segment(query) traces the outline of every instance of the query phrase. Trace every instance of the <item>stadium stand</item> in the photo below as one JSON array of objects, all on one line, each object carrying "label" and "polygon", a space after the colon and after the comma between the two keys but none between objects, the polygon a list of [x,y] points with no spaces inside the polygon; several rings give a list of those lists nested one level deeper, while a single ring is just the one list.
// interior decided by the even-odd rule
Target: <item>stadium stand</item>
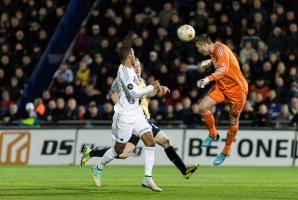
[{"label": "stadium stand", "polygon": [[[284,127],[291,126],[298,118],[298,76],[297,72],[298,60],[298,3],[294,1],[251,1],[247,0],[222,2],[210,0],[206,1],[151,1],[117,0],[105,1],[92,11],[85,25],[81,27],[71,53],[66,62],[61,64],[54,76],[52,84],[42,95],[26,106],[26,116],[19,115],[17,104],[40,57],[64,12],[69,1],[47,0],[42,1],[26,0],[18,1],[4,0],[0,2],[0,90],[1,94],[0,117],[4,125],[11,125],[23,118],[32,117],[46,124],[56,124],[62,121],[102,121],[111,120],[113,113],[113,106],[110,97],[111,92],[110,87],[115,77],[119,63],[118,50],[125,42],[131,44],[144,66],[143,76],[148,82],[155,78],[171,89],[171,95],[154,97],[150,102],[151,116],[163,125],[174,125],[177,120],[181,125],[196,126],[202,124],[198,111],[198,102],[211,86],[199,90],[196,86],[196,81],[211,72],[198,70],[195,66],[203,57],[198,54],[194,44],[180,42],[176,35],[177,28],[186,22],[194,27],[197,33],[208,33],[212,39],[224,41],[238,56],[242,71],[249,83],[249,97],[241,117],[242,126],[267,126]],[[228,106],[219,105],[214,110],[218,125],[224,125],[228,119]]]}]

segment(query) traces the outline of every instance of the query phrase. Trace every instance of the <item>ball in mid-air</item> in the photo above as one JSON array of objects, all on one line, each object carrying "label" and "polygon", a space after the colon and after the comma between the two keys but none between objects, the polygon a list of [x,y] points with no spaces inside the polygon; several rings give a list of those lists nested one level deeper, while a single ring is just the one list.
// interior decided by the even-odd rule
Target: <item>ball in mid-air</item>
[{"label": "ball in mid-air", "polygon": [[180,26],[177,31],[177,35],[180,40],[184,42],[188,42],[194,39],[195,35],[195,31],[193,27],[190,25],[187,24]]}]

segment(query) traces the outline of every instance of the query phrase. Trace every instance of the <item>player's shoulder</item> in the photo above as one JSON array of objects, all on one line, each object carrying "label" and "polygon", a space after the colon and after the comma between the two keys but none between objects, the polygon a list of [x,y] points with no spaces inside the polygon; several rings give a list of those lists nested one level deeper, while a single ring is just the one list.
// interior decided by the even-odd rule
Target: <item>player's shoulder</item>
[{"label": "player's shoulder", "polygon": [[228,53],[228,48],[229,50],[228,46],[227,46],[224,44],[218,41],[217,40],[214,44],[215,50],[215,54],[219,55],[217,56],[222,56],[227,53]]},{"label": "player's shoulder", "polygon": [[125,67],[122,65],[120,65],[118,71],[118,75],[120,75],[120,77],[124,77],[127,81],[130,79],[131,74],[129,70],[129,68]]}]

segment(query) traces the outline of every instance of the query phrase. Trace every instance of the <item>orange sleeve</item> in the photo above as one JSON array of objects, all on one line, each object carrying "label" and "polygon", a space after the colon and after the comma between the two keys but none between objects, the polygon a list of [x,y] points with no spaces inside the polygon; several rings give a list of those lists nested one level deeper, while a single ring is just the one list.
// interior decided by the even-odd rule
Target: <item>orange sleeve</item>
[{"label": "orange sleeve", "polygon": [[215,48],[214,55],[216,58],[216,62],[218,66],[214,66],[216,67],[216,71],[209,76],[208,77],[210,81],[214,80],[218,80],[222,78],[227,72],[228,74],[229,63],[228,52],[225,52],[225,51],[222,46],[218,45],[220,44],[215,44]]}]

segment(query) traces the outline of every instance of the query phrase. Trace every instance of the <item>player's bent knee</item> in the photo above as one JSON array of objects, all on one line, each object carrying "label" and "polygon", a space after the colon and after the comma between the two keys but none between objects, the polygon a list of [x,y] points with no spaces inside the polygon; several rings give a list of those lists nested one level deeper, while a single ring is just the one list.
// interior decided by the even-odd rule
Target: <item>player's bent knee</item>
[{"label": "player's bent knee", "polygon": [[123,149],[117,149],[119,148],[116,149],[115,147],[115,152],[119,155],[123,153]]},{"label": "player's bent knee", "polygon": [[115,152],[119,155],[123,153],[125,146],[125,144],[117,143],[116,143],[114,147]]},{"label": "player's bent knee", "polygon": [[141,138],[145,146],[150,147],[155,147],[155,142],[153,137],[152,132],[148,132],[144,133],[141,137]]},{"label": "player's bent knee", "polygon": [[205,104],[199,104],[198,110],[200,114],[207,112],[209,109],[209,107],[204,105]]},{"label": "player's bent knee", "polygon": [[147,142],[143,144],[145,144],[145,146],[150,147],[155,147],[155,143],[153,139],[152,141],[145,141]]},{"label": "player's bent knee", "polygon": [[163,147],[163,148],[167,148],[167,147],[171,146],[171,143],[168,137],[164,132],[160,131],[156,136],[155,139],[156,143]]},{"label": "player's bent knee", "polygon": [[162,145],[163,148],[167,148],[171,146],[171,144],[169,138],[166,138],[161,145]]}]

